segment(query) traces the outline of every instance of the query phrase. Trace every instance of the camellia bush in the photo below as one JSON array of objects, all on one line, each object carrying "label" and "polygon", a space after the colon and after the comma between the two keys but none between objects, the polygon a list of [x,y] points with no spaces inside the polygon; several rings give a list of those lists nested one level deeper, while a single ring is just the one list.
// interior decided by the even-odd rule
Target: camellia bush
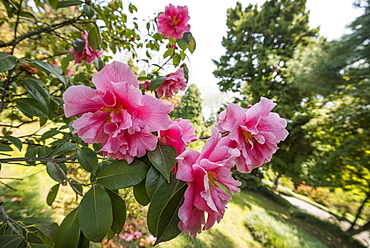
[{"label": "camellia bush", "polygon": [[[168,116],[174,107],[166,99],[173,97],[175,93],[186,89],[188,78],[188,69],[183,62],[189,53],[195,52],[195,42],[188,22],[190,18],[187,7],[170,5],[145,25],[140,26],[135,15],[137,9],[132,3],[125,7],[121,1],[113,1],[1,0],[0,22],[3,39],[0,45],[0,70],[1,96],[0,109],[2,133],[0,137],[1,164],[17,164],[46,167],[47,174],[56,182],[46,197],[48,206],[53,203],[61,186],[68,186],[79,196],[78,207],[69,213],[60,224],[34,218],[22,220],[15,220],[8,216],[4,204],[0,201],[0,210],[3,220],[0,229],[0,247],[83,247],[92,242],[101,242],[106,238],[110,239],[121,232],[126,220],[126,205],[119,193],[120,189],[132,187],[137,203],[148,207],[147,222],[149,231],[156,239],[156,244],[173,239],[182,232],[187,233],[192,237],[222,220],[226,206],[232,194],[239,191],[240,182],[232,177],[232,169],[247,173],[269,161],[278,148],[277,144],[287,138],[286,121],[272,111],[275,105],[271,100],[262,97],[258,103],[245,109],[232,103],[220,114],[218,123],[212,128],[212,135],[208,137],[203,148],[200,152],[187,148],[190,143],[198,140],[189,121],[181,118],[173,120]],[[125,53],[147,64],[148,71],[138,73],[132,64],[112,61],[112,54]],[[77,180],[69,168],[77,165],[89,178],[88,182]],[[21,130],[22,125],[30,125],[36,129],[32,134],[15,135],[15,130]],[[153,55],[157,57],[163,47],[165,63],[161,66],[151,63]],[[14,148],[19,150],[20,157],[9,156]],[[165,71],[164,66],[172,68],[172,72]]]}]

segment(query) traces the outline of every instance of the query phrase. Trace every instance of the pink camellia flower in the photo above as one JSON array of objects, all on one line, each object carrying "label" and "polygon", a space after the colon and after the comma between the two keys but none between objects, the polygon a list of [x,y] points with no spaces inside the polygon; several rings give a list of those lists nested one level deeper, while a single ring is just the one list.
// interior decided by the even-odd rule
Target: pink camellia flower
[{"label": "pink camellia flower", "polygon": [[240,151],[240,155],[236,160],[237,169],[242,172],[248,173],[253,169],[260,166],[265,163],[270,161],[272,156],[278,149],[277,144],[288,136],[288,132],[285,128],[287,124],[286,120],[282,118],[276,113],[271,113],[271,111],[276,105],[273,101],[263,97],[262,96],[260,102],[252,106],[246,110],[235,104],[231,104],[227,106],[226,110],[219,115],[220,120],[216,126],[221,132],[229,132],[229,134],[226,138],[234,143],[231,147],[235,147]]},{"label": "pink camellia flower", "polygon": [[165,12],[159,15],[157,22],[158,28],[158,32],[166,36],[167,37],[171,37],[175,39],[181,39],[184,32],[190,32],[190,25],[187,23],[190,19],[187,6],[179,6],[175,7],[175,6],[171,4],[165,7]]},{"label": "pink camellia flower", "polygon": [[190,143],[197,140],[195,136],[195,132],[189,120],[181,119],[183,118],[179,118],[175,120],[174,120],[169,129],[165,130],[161,130],[159,133],[159,144],[164,145],[168,145],[174,147],[178,155],[182,153],[189,143]]},{"label": "pink camellia flower", "polygon": [[155,149],[157,145],[157,137],[150,132],[168,129],[172,122],[169,117],[168,113],[173,110],[173,105],[149,95],[142,95],[138,85],[137,78],[128,65],[118,62],[114,62],[105,66],[101,71],[94,75],[92,80],[97,90],[81,85],[69,87],[63,95],[65,116],[68,117],[79,115],[83,115],[80,118],[73,122],[72,127],[74,128],[73,133],[79,135],[81,139],[90,144],[95,143],[102,143],[102,147],[101,151],[107,156],[117,159],[124,159],[130,164],[134,158],[144,156],[147,150],[151,151]]},{"label": "pink camellia flower", "polygon": [[156,90],[158,96],[160,97],[164,96],[165,98],[169,98],[173,97],[174,93],[175,93],[181,90],[185,90],[187,86],[186,81],[186,79],[184,75],[184,70],[185,69],[181,68],[176,71],[176,72],[168,74],[165,80],[161,86]]},{"label": "pink camellia flower", "polygon": [[74,55],[75,59],[75,64],[80,64],[84,58],[85,60],[86,58],[86,63],[89,64],[90,64],[96,59],[100,57],[103,53],[103,49],[102,49],[99,51],[98,52],[91,48],[88,42],[88,33],[87,31],[83,31],[83,34],[81,35],[84,39],[85,45],[82,51],[76,53],[73,47],[72,49],[71,47],[70,52]]},{"label": "pink camellia flower", "polygon": [[[200,153],[189,148],[185,150],[181,155],[176,158],[178,162],[178,171],[176,175],[177,179],[187,182],[188,186],[184,195],[184,203],[180,208],[178,214],[180,221],[178,225],[181,232],[189,233],[191,237],[194,237],[203,230],[207,230],[213,226],[216,221],[220,222],[224,215],[227,202],[233,198],[223,189],[218,186],[222,185],[232,193],[241,191],[238,187],[242,184],[232,177],[230,168],[234,166],[234,160],[239,154],[238,150],[229,147],[226,139],[222,138],[218,130],[214,128],[211,137],[206,143],[204,147]],[[207,220],[204,218],[207,211]]]}]

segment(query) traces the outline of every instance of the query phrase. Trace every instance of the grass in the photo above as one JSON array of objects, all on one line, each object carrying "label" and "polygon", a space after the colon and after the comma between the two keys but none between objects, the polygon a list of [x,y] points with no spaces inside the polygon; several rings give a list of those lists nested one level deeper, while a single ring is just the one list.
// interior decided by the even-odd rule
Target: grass
[{"label": "grass", "polygon": [[343,232],[336,226],[330,223],[322,221],[310,215],[298,210],[285,200],[266,189],[261,191],[246,191],[234,195],[233,200],[229,203],[223,220],[211,229],[203,232],[192,239],[183,233],[175,239],[158,245],[158,247],[163,248],[197,247],[202,248],[207,247],[228,248],[232,247],[239,248],[249,247],[254,248],[270,247],[283,248],[326,247],[357,248],[364,247],[347,234]]}]

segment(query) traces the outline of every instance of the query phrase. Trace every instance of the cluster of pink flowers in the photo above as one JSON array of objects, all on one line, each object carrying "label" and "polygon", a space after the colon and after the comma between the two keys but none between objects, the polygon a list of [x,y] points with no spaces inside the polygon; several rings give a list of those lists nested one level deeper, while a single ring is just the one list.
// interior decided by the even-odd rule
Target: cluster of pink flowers
[{"label": "cluster of pink flowers", "polygon": [[181,39],[184,32],[190,32],[190,25],[187,23],[190,19],[187,6],[179,6],[175,7],[175,6],[171,4],[165,8],[165,12],[159,15],[157,22],[158,28],[158,32],[168,37],[172,37],[174,39]]},{"label": "cluster of pink flowers", "polygon": [[[114,159],[125,159],[129,164],[137,157],[144,156],[147,151],[153,151],[158,144],[173,146],[177,153],[177,168],[171,172],[176,173],[176,178],[187,183],[188,187],[184,195],[184,202],[178,212],[180,220],[178,226],[181,231],[189,234],[194,237],[203,230],[207,230],[223,218],[228,201],[232,198],[230,194],[241,191],[238,187],[242,184],[233,178],[231,169],[235,167],[241,172],[248,173],[253,169],[270,161],[272,156],[279,149],[277,145],[287,137],[288,133],[286,129],[287,122],[276,113],[271,112],[276,105],[273,101],[262,97],[258,103],[245,109],[235,104],[230,104],[219,116],[219,121],[212,130],[212,135],[206,142],[202,151],[198,152],[186,147],[197,139],[191,124],[188,120],[181,119],[171,120],[168,114],[174,109],[172,105],[150,95],[143,95],[136,77],[128,65],[118,62],[114,62],[107,65],[99,72],[92,79],[96,89],[81,85],[69,87],[63,95],[65,116],[69,117],[81,115],[72,125],[74,134],[78,134],[81,139],[89,144],[102,143],[101,153]],[[175,39],[181,39],[184,32],[189,31],[190,27],[187,23],[189,19],[187,7],[176,7],[169,5],[164,13],[158,17],[158,32]],[[168,75],[165,80],[156,91],[158,97],[171,98],[175,92],[186,89],[186,81],[183,67]],[[85,57],[88,64],[101,55],[90,48],[87,41],[87,32],[84,31],[85,47],[82,52],[76,53],[71,49],[76,59],[77,64]],[[121,237],[127,241],[140,237],[139,233],[131,233]],[[140,85],[142,89],[149,90],[149,81]]]},{"label": "cluster of pink flowers", "polygon": [[88,32],[84,30],[81,36],[83,37],[85,44],[83,50],[78,52],[75,52],[74,48],[71,48],[70,51],[74,56],[75,58],[75,64],[80,64],[84,58],[85,60],[86,58],[86,63],[89,64],[90,64],[96,59],[100,57],[103,53],[103,49],[98,50],[100,51],[95,51],[95,50],[91,48],[88,42]]},{"label": "cluster of pink flowers", "polygon": [[[184,203],[179,210],[179,219],[180,217],[179,229],[193,237],[203,230],[207,230],[222,219],[225,211],[226,205],[232,197],[222,188],[226,188],[230,193],[239,192],[240,182],[233,179],[231,170],[235,165],[238,170],[242,172],[249,173],[252,169],[260,166],[265,163],[270,161],[273,154],[278,149],[277,144],[286,138],[288,134],[286,128],[286,120],[280,118],[278,114],[270,112],[276,104],[266,98],[261,98],[260,102],[246,110],[235,104],[228,105],[225,111],[220,114],[220,119],[212,131],[212,136],[206,142],[204,147],[200,153],[192,150],[188,149],[177,157],[178,167],[176,178],[189,184],[184,196]],[[207,219],[204,218],[207,212]]]}]

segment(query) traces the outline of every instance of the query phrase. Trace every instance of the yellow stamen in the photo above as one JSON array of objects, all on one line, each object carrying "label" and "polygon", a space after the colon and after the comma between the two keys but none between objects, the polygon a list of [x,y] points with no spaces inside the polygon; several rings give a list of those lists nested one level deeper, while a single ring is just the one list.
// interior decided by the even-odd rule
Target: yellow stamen
[{"label": "yellow stamen", "polygon": [[256,140],[252,135],[250,132],[244,130],[242,131],[245,142],[247,146],[251,146],[251,145],[250,141],[254,142],[252,143],[256,142]]}]

